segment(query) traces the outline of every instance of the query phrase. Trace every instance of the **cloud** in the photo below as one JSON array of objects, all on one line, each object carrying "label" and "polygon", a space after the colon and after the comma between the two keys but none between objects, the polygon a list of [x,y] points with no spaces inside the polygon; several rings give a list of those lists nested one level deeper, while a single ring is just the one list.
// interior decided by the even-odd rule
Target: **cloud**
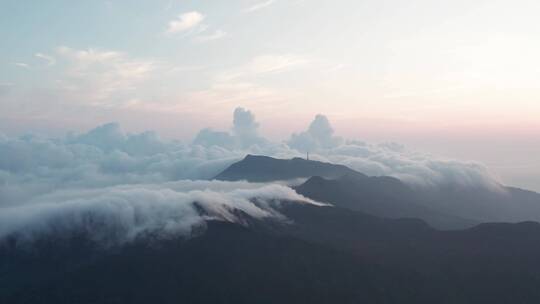
[{"label": "cloud", "polygon": [[290,148],[302,152],[310,152],[310,158],[344,165],[366,174],[376,176],[393,176],[411,185],[416,186],[428,187],[450,185],[468,187],[483,187],[494,190],[500,190],[500,184],[495,176],[484,166],[475,162],[447,159],[409,150],[405,147],[397,143],[385,143],[377,144],[367,143],[355,140],[346,140],[333,135],[334,131],[327,117],[321,115],[317,115],[306,131],[291,136],[287,143]]},{"label": "cloud", "polygon": [[205,226],[205,221],[211,219],[244,224],[238,210],[254,218],[273,218],[284,221],[285,217],[279,213],[279,205],[284,201],[307,203],[316,203],[302,196],[286,186],[242,183],[195,181],[181,181],[172,183],[128,185],[95,189],[78,189],[57,191],[33,198],[29,204],[0,208],[0,239],[13,236],[21,241],[29,241],[53,235],[60,238],[83,234],[104,245],[116,245],[147,237],[158,239],[174,238],[180,236],[189,237],[195,227],[199,230]]},{"label": "cloud", "polygon": [[190,92],[186,94],[185,99],[189,100],[190,104],[196,103],[209,109],[216,110],[226,110],[239,104],[249,106],[255,104],[259,106],[288,106],[292,97],[302,94],[293,88],[278,88],[272,84],[272,78],[269,83],[263,78],[280,76],[281,73],[293,72],[306,66],[309,60],[300,55],[286,54],[267,54],[254,57],[248,61],[234,66],[217,71],[213,76],[209,85],[205,88]]},{"label": "cloud", "polygon": [[236,80],[244,78],[251,78],[265,74],[278,73],[294,70],[295,69],[306,65],[309,61],[302,56],[290,54],[266,54],[262,55],[259,55],[255,57],[249,62],[236,68],[223,72],[218,75],[218,81],[227,81]]},{"label": "cloud", "polygon": [[267,145],[267,141],[263,138],[259,136],[258,132],[259,124],[256,120],[254,114],[250,111],[239,107],[234,110],[233,117],[233,122],[232,133],[217,131],[207,128],[200,131],[194,140],[193,144],[200,145],[207,147],[218,146],[230,149],[235,149],[240,150],[249,148],[253,146],[262,146]]},{"label": "cloud", "polygon": [[316,151],[316,150],[335,147],[341,144],[343,140],[339,137],[333,136],[334,131],[329,122],[326,116],[318,114],[310,125],[307,131],[297,134],[293,134],[288,142],[289,146],[302,152]]},{"label": "cloud", "polygon": [[59,82],[59,89],[64,93],[80,100],[85,100],[92,104],[117,104],[132,99],[132,93],[137,90],[137,85],[147,80],[158,67],[158,63],[154,60],[140,59],[132,58],[126,54],[121,52],[106,50],[91,49],[81,50],[74,49],[64,46],[57,48],[58,55],[67,62],[67,68],[64,73],[64,77]]},{"label": "cloud", "polygon": [[374,144],[342,139],[333,135],[332,128],[327,119],[318,115],[308,129],[292,137],[288,142],[276,143],[263,139],[257,131],[259,125],[250,111],[238,107],[234,114],[234,121],[230,132],[205,129],[200,132],[192,143],[187,144],[161,139],[156,133],[148,132],[132,134],[123,132],[118,124],[106,124],[82,134],[72,134],[65,137],[53,139],[36,136],[26,136],[16,137],[0,136],[0,206],[10,206],[28,203],[33,197],[46,194],[59,189],[92,189],[127,184],[161,183],[185,179],[211,179],[232,163],[241,159],[247,154],[259,154],[282,158],[301,157],[309,146],[310,158],[346,165],[361,172],[374,176],[387,175],[397,177],[411,185],[428,187],[446,185],[485,187],[495,190],[499,184],[496,178],[481,164],[442,158],[409,150],[399,144]]},{"label": "cloud", "polygon": [[172,34],[183,32],[192,29],[198,25],[204,20],[205,16],[200,13],[196,11],[192,11],[186,13],[180,14],[176,19],[169,22],[168,27],[166,31],[167,33]]},{"label": "cloud", "polygon": [[50,192],[59,187],[66,188],[96,188],[123,184],[164,182],[181,179],[205,179],[213,177],[229,164],[242,157],[241,152],[228,150],[220,147],[204,148],[200,146],[184,145],[178,142],[161,140],[155,133],[147,132],[136,134],[126,134],[115,124],[107,124],[80,135],[71,135],[61,139],[51,139],[34,136],[12,137],[0,137],[0,206],[13,205],[25,203],[34,196]]},{"label": "cloud", "polygon": [[[238,107],[234,112],[232,127],[229,132],[203,129],[191,145],[163,139],[153,132],[125,133],[117,123],[106,124],[82,134],[71,134],[63,138],[47,138],[29,135],[17,137],[0,135],[0,230],[0,236],[15,235],[30,239],[43,233],[96,231],[93,237],[104,243],[129,241],[143,236],[170,237],[174,235],[189,236],[193,226],[203,225],[208,216],[222,220],[243,222],[232,209],[240,210],[254,217],[281,217],[274,202],[281,200],[306,201],[284,186],[243,183],[226,183],[209,180],[231,164],[241,159],[248,153],[284,158],[303,156],[305,149],[309,148],[311,158],[332,163],[343,164],[366,174],[376,176],[385,175],[394,176],[415,187],[437,187],[450,185],[456,187],[482,187],[492,190],[499,190],[499,183],[483,165],[477,163],[447,159],[412,151],[396,143],[373,144],[352,140],[345,140],[336,136],[327,117],[318,114],[307,130],[292,136],[288,142],[275,143],[262,138],[258,132],[259,124],[251,111]],[[113,54],[95,54],[100,60],[117,56]]]},{"label": "cloud", "polygon": [[200,35],[195,38],[196,41],[199,42],[207,42],[221,39],[227,36],[227,34],[225,31],[221,30],[217,29],[219,30],[215,30],[213,33],[204,35]]},{"label": "cloud", "polygon": [[248,146],[260,142],[261,140],[258,134],[259,123],[256,122],[254,114],[250,111],[243,108],[236,108],[234,112],[233,121],[233,131],[236,136],[240,139],[242,146]]},{"label": "cloud", "polygon": [[30,65],[26,63],[20,62],[14,62],[16,63],[12,63],[16,66],[26,69],[30,69]]},{"label": "cloud", "polygon": [[205,147],[210,147],[215,146],[222,147],[228,149],[234,149],[235,145],[235,138],[227,132],[219,131],[215,131],[210,128],[205,128],[198,133],[193,142],[194,145],[199,145]]},{"label": "cloud", "polygon": [[41,53],[37,53],[33,55],[36,57],[45,60],[47,62],[47,66],[54,66],[56,63],[56,59],[54,57]]},{"label": "cloud", "polygon": [[243,12],[248,13],[254,12],[268,7],[274,3],[276,1],[274,0],[270,0],[258,3],[257,3],[243,10]]}]

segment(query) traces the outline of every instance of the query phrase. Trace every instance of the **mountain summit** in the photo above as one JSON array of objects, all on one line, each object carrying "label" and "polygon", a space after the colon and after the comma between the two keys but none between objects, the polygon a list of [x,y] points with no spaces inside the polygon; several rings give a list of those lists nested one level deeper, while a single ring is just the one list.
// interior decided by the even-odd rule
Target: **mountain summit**
[{"label": "mountain summit", "polygon": [[243,160],[233,164],[215,177],[214,179],[228,181],[233,181],[246,180],[250,182],[265,182],[281,180],[288,180],[298,178],[308,178],[314,176],[318,176],[330,179],[338,178],[347,175],[366,176],[345,166],[300,158],[286,159],[276,159],[271,157],[248,154]]}]

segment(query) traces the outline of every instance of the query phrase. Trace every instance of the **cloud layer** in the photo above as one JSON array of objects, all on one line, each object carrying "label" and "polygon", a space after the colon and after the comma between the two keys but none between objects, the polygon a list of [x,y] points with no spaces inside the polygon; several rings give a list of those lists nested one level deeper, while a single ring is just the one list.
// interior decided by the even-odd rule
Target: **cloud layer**
[{"label": "cloud layer", "polygon": [[146,237],[161,239],[181,236],[188,237],[192,234],[193,228],[204,228],[206,220],[212,219],[231,222],[242,223],[242,219],[238,212],[260,219],[271,217],[278,220],[286,220],[279,212],[279,204],[284,201],[312,202],[285,186],[210,181],[183,181],[172,183],[129,185],[91,189],[62,190],[33,198],[28,204],[2,208],[0,214],[0,240],[8,236],[17,238],[21,241],[29,241],[53,235],[57,237],[67,237],[77,234],[87,235],[94,241],[107,245],[115,245]]},{"label": "cloud layer", "polygon": [[335,136],[326,116],[318,115],[306,131],[295,134],[285,143],[273,143],[261,137],[257,132],[258,124],[252,112],[238,107],[234,113],[233,125],[230,132],[207,129],[202,130],[191,144],[162,140],[156,133],[125,134],[117,124],[107,124],[80,135],[70,135],[62,139],[43,138],[38,136],[0,137],[0,206],[22,204],[36,195],[41,195],[57,189],[74,188],[94,188],[126,184],[155,183],[187,179],[210,179],[234,162],[244,157],[247,153],[267,155],[280,158],[299,157],[309,150],[311,158],[345,165],[369,175],[391,175],[415,186],[435,186],[448,184],[497,188],[498,182],[482,164],[440,158],[408,150],[404,147],[394,143],[376,144],[347,140]]},{"label": "cloud layer", "polygon": [[498,191],[499,183],[484,166],[476,163],[445,159],[410,151],[396,143],[373,144],[343,139],[335,135],[328,118],[318,114],[306,131],[294,134],[285,142],[274,143],[261,137],[258,132],[259,125],[253,112],[238,107],[234,112],[233,123],[230,131],[202,130],[191,144],[165,140],[152,132],[133,134],[123,132],[118,124],[113,123],[100,126],[84,134],[72,134],[60,139],[43,138],[38,136],[0,137],[0,237],[15,234],[24,236],[56,231],[96,230],[94,238],[108,242],[129,241],[146,234],[163,236],[188,235],[194,225],[202,225],[207,216],[229,221],[237,221],[233,209],[240,210],[254,217],[281,217],[271,202],[282,200],[307,200],[280,184],[268,185],[207,181],[248,153],[284,158],[299,157],[309,150],[310,158],[345,165],[369,175],[390,175],[401,179],[411,185],[419,187],[436,187],[448,185],[463,187],[481,187]]}]

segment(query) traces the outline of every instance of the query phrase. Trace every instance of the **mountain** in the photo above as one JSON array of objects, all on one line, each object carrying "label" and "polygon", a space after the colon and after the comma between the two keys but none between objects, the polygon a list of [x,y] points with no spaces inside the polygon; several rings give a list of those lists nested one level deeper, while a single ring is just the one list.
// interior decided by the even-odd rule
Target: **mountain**
[{"label": "mountain", "polygon": [[[472,224],[462,214],[484,219],[499,216],[497,209],[518,206],[512,216],[514,220],[525,215],[526,211],[534,212],[537,202],[537,193],[506,187],[500,192],[469,188],[443,187],[428,189],[415,189],[392,177],[370,177],[342,166],[297,159],[279,160],[249,155],[239,166],[232,165],[225,177],[250,180],[278,180],[305,177],[309,174],[324,173],[327,177],[314,176],[295,188],[299,193],[325,201],[333,202],[333,206],[320,206],[299,202],[284,201],[274,202],[277,210],[284,217],[254,218],[239,210],[229,210],[239,219],[234,223],[224,222],[208,216],[205,225],[199,226],[191,237],[157,238],[155,234],[145,234],[132,242],[106,246],[92,237],[93,230],[85,226],[76,232],[63,231],[60,225],[47,234],[34,239],[23,233],[0,239],[0,303],[201,303],[382,303],[386,304],[461,303],[489,304],[540,303],[540,224],[535,222],[505,223],[486,223],[462,230],[438,230],[431,226],[460,223],[466,227]],[[193,201],[198,213],[206,214],[205,206]]]},{"label": "mountain", "polygon": [[228,181],[246,180],[252,182],[264,182],[284,180],[288,180],[298,178],[306,178],[314,176],[320,176],[328,178],[336,178],[350,173],[359,174],[359,173],[345,166],[316,161],[306,160],[301,158],[285,159],[277,159],[265,156],[248,155],[242,160],[233,164],[215,177],[214,179]]},{"label": "mountain", "polygon": [[434,227],[442,229],[460,229],[474,226],[479,222],[440,211],[426,204],[420,203],[426,198],[396,178],[384,176],[380,177],[370,177],[360,174],[348,174],[339,178],[330,180],[317,176],[309,179],[304,183],[294,188],[298,193],[317,201],[330,203],[336,206],[352,210],[359,211],[382,217],[393,218],[420,218]]},{"label": "mountain", "polygon": [[277,159],[265,156],[259,156],[247,155],[244,159],[232,165],[214,178],[214,179],[231,181],[244,180],[255,182],[266,182],[299,178],[309,178],[306,182],[294,189],[304,196],[320,201],[331,203],[341,207],[382,217],[397,218],[420,218],[437,228],[446,229],[457,229],[471,227],[479,222],[456,216],[450,213],[440,212],[435,209],[417,202],[421,198],[414,190],[396,178],[384,176],[380,177],[370,177],[344,166],[298,158],[288,159]]},{"label": "mountain", "polygon": [[141,240],[114,248],[103,248],[81,235],[65,238],[43,239],[30,246],[12,239],[0,244],[0,303],[179,303],[389,303],[538,303],[540,299],[540,259],[540,223],[486,224],[462,231],[437,231],[419,220],[407,219],[383,219],[337,207],[323,207],[283,202],[281,211],[292,221],[286,223],[266,220],[246,219],[250,226],[213,221],[208,221],[206,231],[191,239]]},{"label": "mountain", "polygon": [[478,223],[497,222],[507,222],[540,221],[540,194],[515,188],[502,186],[498,189],[490,189],[481,187],[459,186],[447,186],[413,188],[392,177],[373,177],[357,176],[349,174],[336,179],[326,179],[314,176],[295,188],[298,193],[315,200],[330,203],[338,206],[379,216],[393,218],[408,217],[419,218],[424,220],[434,227],[442,229],[457,229],[471,227]]},{"label": "mountain", "polygon": [[510,222],[533,221],[540,221],[540,194],[535,192],[500,185],[498,189],[489,189],[484,187],[456,186],[447,185],[438,187],[419,189],[418,193],[423,197],[420,202],[426,205],[434,206],[438,210],[458,216],[465,217],[481,222]]},{"label": "mountain", "polygon": [[290,159],[277,159],[269,157],[248,155],[245,159],[232,165],[215,178],[222,180],[244,180],[256,182],[266,182],[304,177],[310,178],[304,183],[294,188],[301,194],[312,199],[333,204],[337,206],[378,216],[392,218],[421,218],[434,227],[442,229],[461,229],[471,227],[479,223],[498,222],[540,221],[540,194],[533,192],[500,185],[499,189],[461,185],[445,185],[429,187],[412,187],[395,178],[386,176],[371,177],[353,170],[345,166],[306,160],[298,158]]}]

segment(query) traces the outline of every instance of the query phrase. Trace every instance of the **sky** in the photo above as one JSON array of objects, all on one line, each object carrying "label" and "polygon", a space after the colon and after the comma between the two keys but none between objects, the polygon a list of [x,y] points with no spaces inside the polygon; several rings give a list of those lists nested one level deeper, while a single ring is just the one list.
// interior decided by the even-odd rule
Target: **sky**
[{"label": "sky", "polygon": [[537,1],[470,0],[466,1],[401,0],[333,1],[312,0],[144,1],[20,1],[0,0],[0,132],[11,137],[31,133],[59,136],[72,131],[85,132],[105,123],[118,122],[128,133],[155,129],[162,137],[191,141],[203,127],[226,130],[231,127],[231,115],[238,106],[256,113],[260,134],[275,141],[286,140],[292,132],[302,132],[318,113],[326,115],[339,136],[375,142],[398,142],[414,149],[447,157],[482,162],[508,184],[540,191],[540,24],[537,17],[540,5]]}]

